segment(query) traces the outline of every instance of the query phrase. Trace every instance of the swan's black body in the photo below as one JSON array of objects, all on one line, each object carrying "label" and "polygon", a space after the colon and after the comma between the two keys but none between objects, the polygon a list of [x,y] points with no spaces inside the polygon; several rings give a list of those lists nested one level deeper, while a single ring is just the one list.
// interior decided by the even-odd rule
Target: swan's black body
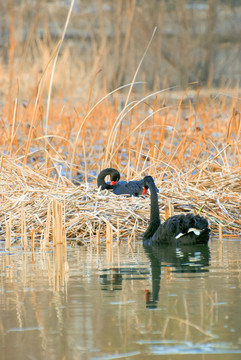
[{"label": "swan's black body", "polygon": [[121,181],[117,182],[114,186],[113,191],[116,195],[125,195],[138,196],[143,194],[144,184],[143,180],[137,180],[135,181],[128,181],[130,182]]},{"label": "swan's black body", "polygon": [[144,187],[150,190],[151,202],[150,223],[143,236],[144,244],[150,245],[159,244],[166,244],[178,246],[181,245],[207,244],[209,239],[209,234],[208,221],[199,215],[193,215],[192,213],[176,215],[169,218],[163,223],[161,223],[159,214],[158,197],[155,184],[153,178],[147,175],[144,179]]},{"label": "swan's black body", "polygon": [[[112,189],[114,194],[119,195],[123,195],[138,196],[143,194],[144,187],[144,182],[143,180],[133,181],[125,182],[127,181],[119,181],[120,177],[120,173],[115,169],[111,168],[107,168],[107,169],[101,171],[97,179],[97,184],[98,188],[101,187],[101,190],[108,189],[108,190]],[[111,182],[110,183],[106,183],[104,178],[108,175],[110,175]]]}]

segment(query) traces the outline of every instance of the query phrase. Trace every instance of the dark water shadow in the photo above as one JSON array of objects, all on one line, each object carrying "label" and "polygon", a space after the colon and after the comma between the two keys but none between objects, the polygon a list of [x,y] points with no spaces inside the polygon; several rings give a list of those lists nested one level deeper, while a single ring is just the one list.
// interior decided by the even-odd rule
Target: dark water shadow
[{"label": "dark water shadow", "polygon": [[144,250],[150,262],[150,266],[151,272],[146,266],[124,267],[112,266],[102,269],[99,276],[99,281],[102,291],[112,292],[122,290],[123,285],[123,281],[132,280],[138,280],[149,279],[151,274],[151,283],[152,291],[145,290],[146,309],[154,309],[158,307],[159,295],[161,284],[161,276],[162,268],[165,268],[172,273],[195,274],[199,273],[201,278],[203,273],[208,272],[211,259],[209,245],[193,245],[178,247],[162,245],[156,246],[144,246]]},{"label": "dark water shadow", "polygon": [[122,267],[113,266],[115,267],[106,268],[102,269],[99,277],[99,281],[101,286],[101,290],[106,291],[115,291],[122,290],[122,287],[123,281],[134,280],[143,280],[144,277],[149,278],[149,272],[147,268],[145,267],[138,266],[132,267],[126,267],[120,266]]},{"label": "dark water shadow", "polygon": [[150,261],[151,272],[152,282],[152,291],[146,290],[146,308],[156,308],[158,303],[159,297],[161,278],[161,268],[165,266],[171,268],[171,272],[180,273],[203,273],[209,271],[208,267],[210,263],[210,250],[208,245],[194,245],[179,247],[159,245],[157,246],[144,246],[145,252],[148,257]]}]

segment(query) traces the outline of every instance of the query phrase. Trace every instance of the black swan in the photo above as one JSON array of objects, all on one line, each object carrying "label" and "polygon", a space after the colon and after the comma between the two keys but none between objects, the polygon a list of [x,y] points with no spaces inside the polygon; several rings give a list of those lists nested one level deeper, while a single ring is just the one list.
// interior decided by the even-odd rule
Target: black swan
[{"label": "black swan", "polygon": [[[112,168],[108,168],[103,170],[102,170],[99,174],[97,178],[97,184],[98,188],[101,187],[101,190],[110,189],[112,189],[114,194],[119,195],[129,195],[134,196],[145,195],[148,191],[144,188],[144,184],[143,180],[133,181],[125,182],[127,181],[119,181],[120,179],[120,174],[118,170]],[[105,178],[108,174],[109,175],[111,181],[109,182],[105,182]]]},{"label": "black swan", "polygon": [[169,218],[163,223],[161,223],[160,219],[158,201],[158,196],[153,178],[150,176],[145,176],[143,180],[145,190],[149,189],[151,199],[150,222],[148,227],[143,236],[144,245],[165,244],[173,245],[177,246],[182,245],[203,244],[207,244],[209,239],[209,234],[208,221],[199,215],[193,215],[192,213],[176,215]]},{"label": "black swan", "polygon": [[[109,189],[113,189],[113,185],[115,185],[120,179],[120,174],[118,170],[111,168],[106,168],[100,172],[97,178],[97,184],[98,188],[101,187],[101,190]],[[106,184],[105,180],[106,176],[108,176],[109,174],[111,182],[107,182]]]}]

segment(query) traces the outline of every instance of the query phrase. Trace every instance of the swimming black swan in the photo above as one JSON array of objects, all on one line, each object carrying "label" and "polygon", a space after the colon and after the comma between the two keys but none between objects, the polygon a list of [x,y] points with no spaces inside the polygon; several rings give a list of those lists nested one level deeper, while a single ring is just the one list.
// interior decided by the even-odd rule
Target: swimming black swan
[{"label": "swimming black swan", "polygon": [[[144,183],[143,180],[133,181],[125,182],[127,181],[119,181],[120,179],[120,174],[118,170],[112,168],[108,168],[101,171],[97,178],[97,184],[98,188],[101,187],[101,190],[108,189],[112,189],[114,194],[119,195],[131,195],[135,196],[144,195],[148,192],[147,191],[144,187]],[[105,183],[105,178],[108,174],[109,175],[111,180],[110,182]]]},{"label": "swimming black swan", "polygon": [[144,189],[149,189],[151,198],[150,223],[143,236],[144,245],[164,244],[168,244],[177,246],[181,245],[202,244],[207,244],[209,239],[209,234],[208,221],[199,215],[193,215],[192,213],[176,215],[169,218],[163,223],[161,223],[159,214],[158,197],[155,184],[153,178],[150,176],[144,176]]}]

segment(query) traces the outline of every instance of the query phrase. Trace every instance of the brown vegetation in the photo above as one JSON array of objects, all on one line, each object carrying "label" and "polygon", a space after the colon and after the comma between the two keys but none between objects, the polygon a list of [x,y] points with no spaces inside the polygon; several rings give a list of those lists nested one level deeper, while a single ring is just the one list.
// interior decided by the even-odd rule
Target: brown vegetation
[{"label": "brown vegetation", "polygon": [[[143,233],[149,218],[149,199],[119,197],[107,192],[100,192],[96,187],[96,175],[102,169],[108,166],[116,167],[125,178],[139,179],[148,174],[153,176],[159,189],[161,216],[165,213],[164,205],[168,200],[176,214],[182,211],[200,211],[209,219],[214,233],[221,227],[226,234],[239,234],[241,223],[240,202],[241,198],[240,109],[238,88],[231,90],[226,87],[216,90],[203,90],[192,85],[186,91],[166,90],[149,91],[145,84],[138,84],[134,72],[127,86],[120,70],[116,71],[120,78],[116,83],[123,87],[112,92],[108,91],[109,86],[100,85],[97,64],[84,76],[84,62],[79,61],[79,67],[73,66],[69,47],[62,48],[64,31],[60,40],[54,48],[38,38],[33,45],[31,29],[21,56],[16,56],[19,44],[15,42],[14,13],[10,5],[10,33],[9,58],[6,66],[3,58],[0,67],[1,102],[0,116],[2,135],[0,141],[1,160],[0,167],[1,210],[0,217],[3,238],[8,242],[21,236],[24,246],[42,238],[41,246],[47,247],[50,241],[65,243],[66,237],[88,241],[117,238],[127,238],[131,241]],[[123,61],[120,66],[126,69],[125,55],[120,55]],[[80,186],[73,185],[72,179],[80,179]],[[34,61],[30,67],[30,53]],[[93,57],[98,65],[97,54]],[[129,8],[129,17],[134,10]]]}]

